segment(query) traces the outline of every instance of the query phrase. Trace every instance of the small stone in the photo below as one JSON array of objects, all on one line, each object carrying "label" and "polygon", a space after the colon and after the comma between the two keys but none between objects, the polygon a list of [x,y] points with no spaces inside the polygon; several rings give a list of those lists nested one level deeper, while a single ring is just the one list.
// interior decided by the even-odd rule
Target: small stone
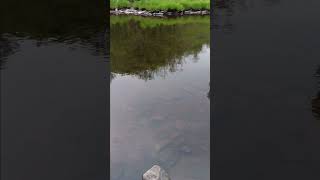
[{"label": "small stone", "polygon": [[119,137],[115,137],[113,138],[112,139],[112,143],[116,144],[120,143],[120,138]]},{"label": "small stone", "polygon": [[203,10],[205,11],[202,11],[202,15],[207,15],[211,13],[207,10]]},{"label": "small stone", "polygon": [[152,120],[156,120],[156,121],[160,120],[164,120],[165,118],[162,116],[154,115],[156,116],[151,117]]},{"label": "small stone", "polygon": [[170,180],[169,176],[165,171],[165,170],[160,167],[161,166],[155,165],[153,167],[143,174],[142,180]]},{"label": "small stone", "polygon": [[162,17],[163,17],[164,13],[160,13],[162,12],[158,13],[153,13],[153,16]]},{"label": "small stone", "polygon": [[181,130],[188,128],[187,127],[187,122],[182,120],[179,120],[179,119],[175,121],[175,125],[176,129]]},{"label": "small stone", "polygon": [[127,111],[133,111],[134,109],[132,107],[128,106],[127,109]]},{"label": "small stone", "polygon": [[200,146],[200,149],[203,151],[207,152],[208,151],[208,147],[204,145]]},{"label": "small stone", "polygon": [[111,164],[111,180],[119,180],[123,179],[124,173],[124,165],[119,163],[115,164]]},{"label": "small stone", "polygon": [[157,141],[159,142],[157,143],[155,148],[157,152],[162,151],[160,150],[164,149],[172,144],[176,144],[177,143],[179,144],[183,142],[184,140],[183,136],[182,138],[181,136],[178,132],[174,132],[176,133],[171,134],[165,138]]},{"label": "small stone", "polygon": [[157,159],[159,163],[160,164],[164,167],[168,169],[170,169],[176,165],[177,163],[181,158],[181,153],[179,153],[177,148],[173,147],[168,148],[163,150],[157,154]]},{"label": "small stone", "polygon": [[188,153],[188,154],[192,152],[191,148],[189,148],[189,147],[185,145],[181,147],[180,150],[180,151],[184,153]]}]

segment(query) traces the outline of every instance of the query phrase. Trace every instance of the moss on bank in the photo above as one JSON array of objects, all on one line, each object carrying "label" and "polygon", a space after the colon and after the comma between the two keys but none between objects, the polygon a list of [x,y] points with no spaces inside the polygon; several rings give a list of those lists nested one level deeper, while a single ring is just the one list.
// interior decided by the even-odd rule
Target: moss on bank
[{"label": "moss on bank", "polygon": [[175,11],[196,10],[210,10],[210,0],[111,0],[110,3],[110,7],[111,9],[122,8],[133,8],[142,10],[155,11],[161,11],[159,10],[168,11]]}]

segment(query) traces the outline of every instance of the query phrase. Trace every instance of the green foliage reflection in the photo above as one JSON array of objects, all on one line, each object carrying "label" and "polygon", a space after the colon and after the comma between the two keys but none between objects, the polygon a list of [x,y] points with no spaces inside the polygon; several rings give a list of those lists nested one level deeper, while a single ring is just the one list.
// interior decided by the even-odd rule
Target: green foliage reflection
[{"label": "green foliage reflection", "polygon": [[111,22],[110,37],[111,45],[110,52],[112,73],[121,74],[134,75],[146,80],[153,78],[155,74],[160,73],[165,74],[169,72],[176,71],[178,65],[182,63],[184,57],[190,55],[196,56],[201,50],[204,44],[209,46],[210,38],[210,21],[209,17],[184,17],[173,19],[147,18],[124,16],[111,16]]}]

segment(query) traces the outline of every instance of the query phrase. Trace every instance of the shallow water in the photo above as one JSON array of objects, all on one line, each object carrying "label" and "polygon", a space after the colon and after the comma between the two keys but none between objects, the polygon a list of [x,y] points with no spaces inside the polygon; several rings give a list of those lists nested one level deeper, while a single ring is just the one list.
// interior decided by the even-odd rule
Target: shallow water
[{"label": "shallow water", "polygon": [[214,174],[213,178],[219,180],[243,179],[250,180],[265,179],[269,180],[288,179],[302,179],[315,180],[320,178],[320,144],[319,97],[319,73],[320,45],[319,33],[320,1],[314,0],[298,1],[294,0],[217,0],[215,6],[215,22],[213,35],[214,39],[213,56],[212,60],[214,77],[212,81],[214,92],[214,98],[212,102],[214,106],[213,118],[214,128],[213,132],[214,138]]},{"label": "shallow water", "polygon": [[66,2],[57,0],[48,2],[42,1],[35,1],[24,3],[13,1],[3,1],[0,10],[0,22],[1,107],[1,179],[5,180],[38,179],[54,180],[59,179],[67,180],[74,179],[88,180],[97,179],[109,179],[106,174],[106,161],[107,123],[106,105],[108,101],[107,87],[109,83],[106,77],[107,71],[107,55],[105,37],[105,14],[103,3],[99,4],[88,1],[70,1]]},{"label": "shallow water", "polygon": [[210,135],[210,101],[208,97],[210,78],[210,26],[209,17],[187,17],[175,19],[159,19],[121,16],[117,17],[112,16],[111,21],[111,49],[110,53],[112,78],[110,86],[111,110],[111,180],[140,180],[142,173],[149,169],[154,164],[158,164],[167,170],[172,179],[190,179],[205,180],[209,179]]}]

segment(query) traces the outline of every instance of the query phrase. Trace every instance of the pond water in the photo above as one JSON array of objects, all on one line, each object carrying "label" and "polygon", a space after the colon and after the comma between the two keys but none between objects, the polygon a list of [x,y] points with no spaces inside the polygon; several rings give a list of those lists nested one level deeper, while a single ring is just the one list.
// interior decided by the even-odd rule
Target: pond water
[{"label": "pond water", "polygon": [[50,2],[37,0],[25,3],[10,0],[1,2],[0,11],[0,37],[1,115],[1,169],[1,180],[19,180],[23,179],[46,180],[69,180],[73,179],[84,180],[106,180],[110,178],[106,176],[107,131],[108,115],[106,111],[109,96],[107,90],[109,83],[107,76],[106,25],[104,3],[97,3],[93,1],[77,0],[66,1],[56,0]]},{"label": "pond water", "polygon": [[143,173],[155,164],[162,166],[168,172],[172,179],[186,179],[208,180],[210,167],[210,100],[208,96],[210,88],[210,20],[209,16],[199,17],[188,17],[168,19],[148,18],[125,16],[111,16],[110,38],[111,46],[110,50],[111,70],[110,94],[111,112],[111,136],[110,140],[111,162],[111,180],[140,180]]},{"label": "pond water", "polygon": [[214,171],[213,178],[219,180],[243,179],[250,180],[264,179],[271,180],[285,179],[298,180],[302,179],[315,180],[320,179],[320,141],[319,100],[320,30],[319,18],[320,14],[320,1],[314,0],[301,1],[297,0],[215,0],[215,13],[213,38],[214,42],[212,64],[214,77],[211,81],[214,91],[213,107],[214,143],[213,165]]}]

